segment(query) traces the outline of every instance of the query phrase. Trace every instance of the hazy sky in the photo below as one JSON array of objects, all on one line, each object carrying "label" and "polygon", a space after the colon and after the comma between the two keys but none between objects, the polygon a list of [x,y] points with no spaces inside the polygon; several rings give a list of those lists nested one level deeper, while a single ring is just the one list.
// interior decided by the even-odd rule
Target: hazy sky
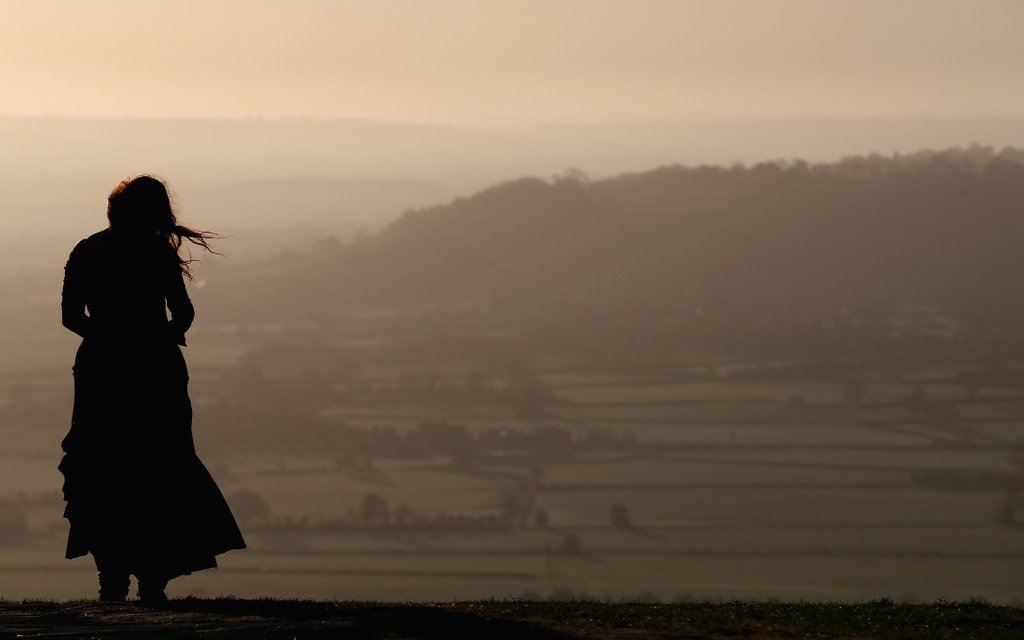
[{"label": "hazy sky", "polygon": [[463,123],[573,122],[688,117],[925,116],[1024,115],[1024,2],[1017,0],[749,0],[346,0],[0,0],[1,113],[150,117],[273,117],[348,118]]}]

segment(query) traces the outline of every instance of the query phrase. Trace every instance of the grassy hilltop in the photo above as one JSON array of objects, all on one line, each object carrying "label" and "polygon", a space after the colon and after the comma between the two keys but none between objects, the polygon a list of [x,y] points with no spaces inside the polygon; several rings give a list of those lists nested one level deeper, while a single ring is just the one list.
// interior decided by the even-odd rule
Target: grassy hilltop
[{"label": "grassy hilltop", "polygon": [[475,601],[423,604],[278,600],[197,599],[186,598],[155,608],[132,603],[102,604],[95,602],[0,602],[0,638],[56,636],[102,638],[139,637],[268,638],[485,638],[497,640],[508,638],[782,638],[973,638],[978,639],[1019,637],[1024,626],[1024,609],[976,602],[939,602],[930,605],[898,604],[885,600],[857,604],[748,602],[659,604],[655,603],[607,603],[588,601]]}]

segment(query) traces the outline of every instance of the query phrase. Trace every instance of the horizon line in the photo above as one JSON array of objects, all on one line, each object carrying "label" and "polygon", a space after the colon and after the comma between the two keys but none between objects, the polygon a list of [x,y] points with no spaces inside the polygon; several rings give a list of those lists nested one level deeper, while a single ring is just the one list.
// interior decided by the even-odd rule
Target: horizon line
[{"label": "horizon line", "polygon": [[652,117],[648,118],[556,120],[529,122],[496,119],[455,121],[425,121],[377,118],[365,116],[344,116],[330,117],[308,116],[201,116],[190,115],[176,116],[103,115],[35,114],[0,112],[0,119],[99,122],[121,122],[230,123],[285,124],[358,124],[382,126],[401,126],[440,129],[529,129],[620,126],[701,124],[810,123],[852,122],[871,123],[915,122],[920,123],[940,123],[1024,121],[1024,114],[955,115],[915,114],[873,115],[818,115],[798,116],[784,115],[711,117],[707,116]]}]

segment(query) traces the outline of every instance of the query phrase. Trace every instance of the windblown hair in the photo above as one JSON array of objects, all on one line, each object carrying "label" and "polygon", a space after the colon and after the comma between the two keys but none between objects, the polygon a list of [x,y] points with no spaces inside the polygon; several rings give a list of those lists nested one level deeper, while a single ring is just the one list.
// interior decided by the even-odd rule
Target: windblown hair
[{"label": "windblown hair", "polygon": [[195,259],[182,257],[180,253],[181,246],[186,240],[212,253],[219,253],[210,248],[209,241],[220,238],[219,234],[194,229],[178,224],[165,183],[151,175],[139,175],[124,180],[113,189],[108,198],[107,216],[112,230],[145,237],[158,237],[167,242],[174,252],[183,274],[191,281],[192,277],[190,265]]}]

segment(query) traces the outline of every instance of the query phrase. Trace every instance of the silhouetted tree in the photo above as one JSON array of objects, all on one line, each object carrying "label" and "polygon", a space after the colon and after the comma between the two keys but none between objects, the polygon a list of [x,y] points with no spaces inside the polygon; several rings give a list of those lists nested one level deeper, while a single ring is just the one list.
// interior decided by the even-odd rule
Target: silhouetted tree
[{"label": "silhouetted tree", "polygon": [[915,385],[911,390],[905,400],[906,405],[915,419],[920,419],[927,403],[925,389],[920,385]]},{"label": "silhouetted tree", "polygon": [[231,494],[229,502],[234,513],[238,520],[247,523],[264,521],[268,520],[271,514],[270,506],[264,498],[258,493],[252,490],[242,489]]},{"label": "silhouetted tree", "polygon": [[591,181],[586,172],[579,168],[571,167],[558,174],[554,174],[551,179],[552,184],[569,184],[584,185]]},{"label": "silhouetted tree", "polygon": [[546,529],[549,524],[549,515],[547,511],[543,509],[537,509],[534,513],[533,518],[536,526],[541,529]]},{"label": "silhouetted tree", "polygon": [[17,509],[8,509],[0,513],[0,546],[6,546],[19,544],[27,539],[30,533],[28,519],[24,511]]},{"label": "silhouetted tree", "polygon": [[475,462],[479,452],[477,444],[473,437],[464,426],[442,422],[425,422],[418,425],[416,435],[425,451],[435,453],[449,457],[453,465],[461,467],[469,466]]},{"label": "silhouetted tree", "polygon": [[612,505],[609,511],[609,523],[612,527],[622,529],[629,529],[632,525],[631,520],[626,506],[620,503],[617,503]]},{"label": "silhouetted tree", "polygon": [[387,501],[382,497],[373,493],[368,493],[363,498],[360,504],[359,515],[359,521],[363,524],[369,526],[379,526],[388,524],[390,520],[390,509]]},{"label": "silhouetted tree", "polygon": [[400,527],[405,527],[411,525],[415,519],[415,513],[412,508],[405,504],[401,504],[394,511],[394,523]]},{"label": "silhouetted tree", "polygon": [[582,543],[580,537],[575,534],[569,533],[562,536],[558,549],[559,553],[570,555],[579,554],[582,550]]}]

